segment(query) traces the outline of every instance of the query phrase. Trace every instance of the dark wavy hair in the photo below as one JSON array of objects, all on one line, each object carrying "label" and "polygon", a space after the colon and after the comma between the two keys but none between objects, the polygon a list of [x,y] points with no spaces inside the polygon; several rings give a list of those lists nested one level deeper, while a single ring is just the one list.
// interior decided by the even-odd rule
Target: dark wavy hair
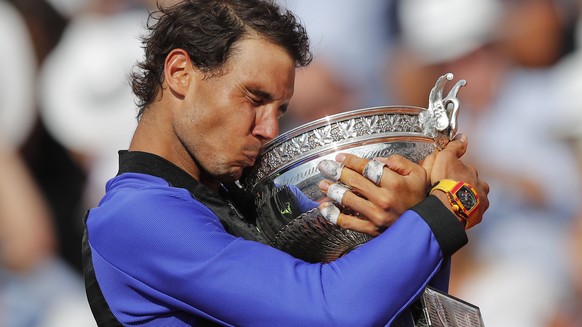
[{"label": "dark wavy hair", "polygon": [[265,0],[185,0],[165,8],[158,4],[157,10],[150,13],[146,26],[149,34],[141,39],[146,56],[131,73],[131,84],[133,92],[136,96],[139,110],[138,117],[143,113],[144,109],[154,102],[162,86],[165,57],[174,49],[181,48],[187,51],[194,66],[209,76],[218,75],[230,57],[234,44],[246,36],[255,34],[283,47],[294,59],[297,67],[307,66],[312,60],[307,33],[304,27],[292,13],[277,6],[273,1]]}]

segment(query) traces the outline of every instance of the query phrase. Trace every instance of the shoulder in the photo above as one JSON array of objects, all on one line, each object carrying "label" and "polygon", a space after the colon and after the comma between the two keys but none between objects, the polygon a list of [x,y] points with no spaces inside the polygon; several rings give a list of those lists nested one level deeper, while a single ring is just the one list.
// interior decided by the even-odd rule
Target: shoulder
[{"label": "shoulder", "polygon": [[123,246],[127,251],[144,249],[170,243],[174,240],[179,239],[184,240],[197,234],[206,235],[210,231],[214,233],[226,233],[222,225],[216,216],[209,208],[192,197],[188,190],[171,186],[161,178],[140,174],[124,174],[111,180],[108,184],[106,195],[98,206],[89,211],[86,222],[87,231],[90,244],[108,252],[119,251],[119,247]]},{"label": "shoulder", "polygon": [[166,216],[172,214],[176,215],[185,214],[190,215],[194,213],[204,216],[215,217],[211,210],[206,206],[192,197],[189,191],[183,188],[174,187],[168,184],[168,182],[161,178],[145,174],[133,173],[127,173],[115,177],[107,183],[107,192],[100,203],[98,207],[91,210],[92,215],[118,215],[123,213],[124,217],[131,218],[135,216],[147,215],[150,218],[155,218],[156,213]]}]

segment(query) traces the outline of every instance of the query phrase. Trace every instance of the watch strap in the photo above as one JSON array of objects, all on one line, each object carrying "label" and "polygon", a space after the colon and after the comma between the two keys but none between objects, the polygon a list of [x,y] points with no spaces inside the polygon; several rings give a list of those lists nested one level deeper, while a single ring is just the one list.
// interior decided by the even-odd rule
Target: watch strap
[{"label": "watch strap", "polygon": [[[465,222],[465,229],[469,229],[478,223],[477,215],[478,207],[480,203],[478,195],[475,189],[470,184],[463,182],[447,179],[443,179],[434,184],[431,188],[430,193],[435,190],[443,191],[446,194],[454,213]],[[466,208],[456,194],[463,188],[468,189],[473,195],[477,203],[471,208]]]}]

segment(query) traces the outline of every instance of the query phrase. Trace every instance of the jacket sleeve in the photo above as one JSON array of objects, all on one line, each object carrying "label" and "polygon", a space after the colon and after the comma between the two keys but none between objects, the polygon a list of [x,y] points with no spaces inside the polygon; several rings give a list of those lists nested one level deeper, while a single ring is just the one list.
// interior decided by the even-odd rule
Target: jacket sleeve
[{"label": "jacket sleeve", "polygon": [[[447,259],[468,241],[461,225],[438,199],[431,197],[404,214],[385,232],[330,264],[312,264],[304,262],[269,246],[235,237],[225,232],[217,217],[199,202],[173,196],[164,199],[163,206],[159,206],[160,198],[150,201],[142,196],[134,210],[124,212],[124,219],[113,219],[96,207],[92,213],[97,219],[87,219],[87,225],[97,279],[112,311],[120,321],[128,323],[177,311],[215,321],[225,325],[244,326],[365,326],[386,325],[408,306],[447,263]],[[121,200],[123,207],[107,209],[112,212],[126,208],[128,203]]]}]

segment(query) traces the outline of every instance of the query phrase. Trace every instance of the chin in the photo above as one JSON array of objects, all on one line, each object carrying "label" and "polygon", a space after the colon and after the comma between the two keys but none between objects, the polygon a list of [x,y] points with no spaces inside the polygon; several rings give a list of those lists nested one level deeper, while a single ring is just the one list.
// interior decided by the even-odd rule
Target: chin
[{"label": "chin", "polygon": [[232,162],[227,164],[223,164],[215,167],[214,171],[209,171],[209,174],[216,180],[222,183],[234,182],[240,179],[243,175],[244,169],[251,165],[247,162]]},{"label": "chin", "polygon": [[242,175],[243,171],[243,167],[237,167],[232,170],[227,172],[226,172],[218,177],[218,180],[219,178],[221,182],[226,182],[226,183],[230,182],[234,182],[240,179]]},{"label": "chin", "polygon": [[233,175],[233,180],[232,180],[233,182],[239,180],[241,178],[243,170],[242,172],[242,168],[241,170],[237,172],[237,173]]}]

